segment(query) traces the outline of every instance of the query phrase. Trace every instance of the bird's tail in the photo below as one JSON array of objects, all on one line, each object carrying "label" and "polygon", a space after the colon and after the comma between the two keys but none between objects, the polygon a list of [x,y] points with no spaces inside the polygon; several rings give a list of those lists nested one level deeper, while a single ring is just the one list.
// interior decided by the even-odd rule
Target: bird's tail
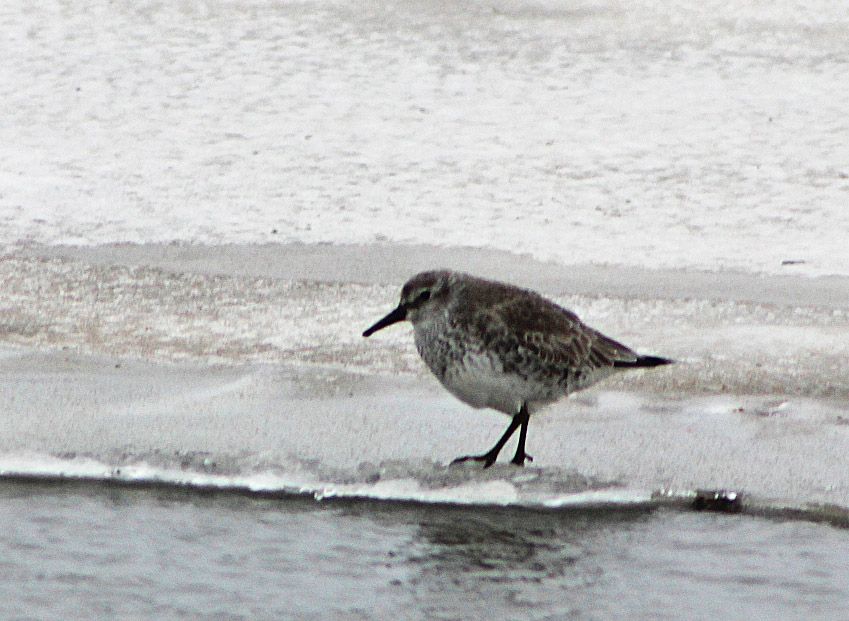
[{"label": "bird's tail", "polygon": [[629,361],[616,360],[614,363],[614,368],[648,368],[671,364],[675,362],[674,360],[664,358],[655,356],[646,356],[638,355],[637,360]]}]

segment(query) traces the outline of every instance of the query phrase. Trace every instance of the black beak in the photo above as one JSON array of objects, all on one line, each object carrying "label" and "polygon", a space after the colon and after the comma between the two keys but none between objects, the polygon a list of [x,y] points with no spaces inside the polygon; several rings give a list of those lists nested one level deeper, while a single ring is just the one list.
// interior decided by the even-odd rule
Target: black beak
[{"label": "black beak", "polygon": [[395,323],[405,320],[407,313],[407,309],[405,305],[400,305],[369,328],[362,333],[363,337],[368,337],[375,332]]}]

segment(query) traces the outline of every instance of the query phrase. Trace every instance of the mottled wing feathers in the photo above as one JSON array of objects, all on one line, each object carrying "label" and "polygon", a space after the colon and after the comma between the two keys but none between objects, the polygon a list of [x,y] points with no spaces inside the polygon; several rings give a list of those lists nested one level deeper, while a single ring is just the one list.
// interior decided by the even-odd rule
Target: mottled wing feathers
[{"label": "mottled wing feathers", "polygon": [[[573,313],[533,292],[493,282],[476,279],[466,285],[474,288],[475,308],[457,308],[456,312],[463,316],[461,322],[470,326],[483,341],[492,340],[501,341],[501,351],[515,351],[521,358],[535,358],[549,367],[559,367],[563,373],[589,372],[606,367],[612,367],[618,362],[633,363],[639,356],[627,347],[587,326]],[[468,299],[465,295],[459,299]]]}]

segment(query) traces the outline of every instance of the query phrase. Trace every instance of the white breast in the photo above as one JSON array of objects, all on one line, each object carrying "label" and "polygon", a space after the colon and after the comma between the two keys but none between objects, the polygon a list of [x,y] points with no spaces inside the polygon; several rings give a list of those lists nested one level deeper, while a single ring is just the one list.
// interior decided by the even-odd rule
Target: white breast
[{"label": "white breast", "polygon": [[522,395],[525,391],[525,383],[517,377],[504,374],[497,362],[486,356],[466,356],[462,364],[449,366],[441,381],[449,391],[462,401],[476,408],[492,408],[511,415],[518,412],[523,402]]},{"label": "white breast", "polygon": [[565,394],[556,386],[545,385],[512,373],[505,373],[500,359],[492,352],[486,351],[482,344],[462,341],[445,326],[439,317],[414,323],[414,335],[417,348],[424,361],[444,386],[457,398],[475,408],[491,408],[513,416],[526,402],[531,410],[554,401]]}]

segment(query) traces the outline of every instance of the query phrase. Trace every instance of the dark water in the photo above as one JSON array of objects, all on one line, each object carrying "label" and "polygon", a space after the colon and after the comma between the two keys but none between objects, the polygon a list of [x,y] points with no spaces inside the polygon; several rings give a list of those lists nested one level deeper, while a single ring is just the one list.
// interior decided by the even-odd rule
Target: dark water
[{"label": "dark water", "polygon": [[5,619],[608,619],[849,619],[849,532],[827,525],[730,515],[666,510],[540,512],[368,502],[319,502],[300,498],[266,499],[175,490],[11,482],[0,482],[0,618]]}]

